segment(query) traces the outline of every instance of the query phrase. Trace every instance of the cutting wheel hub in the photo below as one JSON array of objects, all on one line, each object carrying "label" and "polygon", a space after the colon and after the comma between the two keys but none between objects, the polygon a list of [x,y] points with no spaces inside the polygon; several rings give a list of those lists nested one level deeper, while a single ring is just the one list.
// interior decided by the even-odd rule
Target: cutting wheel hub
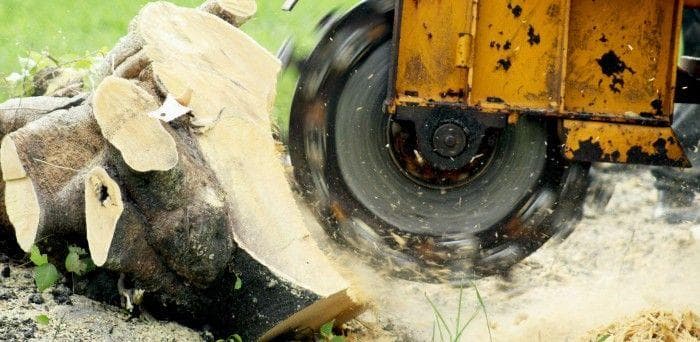
[{"label": "cutting wheel hub", "polygon": [[467,145],[467,132],[465,132],[464,128],[452,123],[446,123],[437,128],[433,136],[433,147],[435,152],[445,157],[454,157],[462,153]]}]

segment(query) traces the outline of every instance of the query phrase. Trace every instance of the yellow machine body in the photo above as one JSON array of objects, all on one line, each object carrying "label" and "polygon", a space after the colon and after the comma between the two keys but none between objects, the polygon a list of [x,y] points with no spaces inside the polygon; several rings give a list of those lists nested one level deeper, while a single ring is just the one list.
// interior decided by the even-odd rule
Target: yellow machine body
[{"label": "yellow machine body", "polygon": [[394,79],[390,89],[389,112],[416,107],[456,107],[491,115],[508,116],[510,122],[521,115],[536,115],[561,119],[560,132],[564,146],[563,154],[570,160],[666,165],[686,167],[690,164],[671,128],[683,0],[481,0],[401,0],[396,17]]}]

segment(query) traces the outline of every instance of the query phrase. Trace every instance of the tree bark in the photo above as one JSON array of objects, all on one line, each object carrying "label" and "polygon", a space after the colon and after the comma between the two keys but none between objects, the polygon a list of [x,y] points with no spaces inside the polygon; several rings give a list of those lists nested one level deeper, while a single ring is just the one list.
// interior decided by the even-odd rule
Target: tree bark
[{"label": "tree bark", "polygon": [[[195,10],[160,2],[147,4],[130,25],[130,32],[109,54],[99,71],[101,82],[89,99],[29,99],[43,105],[31,110],[0,111],[0,127],[4,136],[0,148],[0,162],[5,188],[6,210],[22,250],[71,236],[84,237],[95,265],[133,280],[133,293],[145,292],[142,303],[159,316],[213,324],[226,332],[236,332],[248,339],[269,339],[300,329],[317,330],[324,322],[348,320],[363,309],[362,296],[354,292],[310,237],[286,179],[272,135],[270,117],[280,62],[233,25],[242,24],[255,10],[254,0],[210,0]],[[148,114],[167,114],[166,99],[174,99],[190,113],[166,122]],[[233,288],[237,280],[242,280],[242,289]]]}]

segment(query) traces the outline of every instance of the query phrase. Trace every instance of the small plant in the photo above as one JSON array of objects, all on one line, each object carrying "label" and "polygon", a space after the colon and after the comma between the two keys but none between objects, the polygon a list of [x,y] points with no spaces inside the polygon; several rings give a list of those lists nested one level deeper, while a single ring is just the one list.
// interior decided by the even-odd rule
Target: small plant
[{"label": "small plant", "polygon": [[53,264],[49,262],[46,254],[42,254],[37,246],[35,245],[31,247],[30,255],[30,259],[36,267],[34,270],[34,278],[35,284],[39,292],[43,292],[47,289],[55,285],[58,280],[60,275],[57,269]]},{"label": "small plant", "polygon": [[320,339],[318,340],[325,342],[345,342],[345,337],[337,335],[333,332],[333,329],[335,324],[335,320],[328,322],[321,326],[319,331]]},{"label": "small plant", "polygon": [[[33,245],[30,252],[30,260],[36,267],[34,270],[34,278],[36,287],[39,292],[43,292],[47,289],[53,287],[60,278],[60,274],[55,265],[49,262],[46,254],[42,254],[38,246]],[[81,276],[91,271],[96,267],[86,251],[82,248],[74,246],[69,246],[68,249],[69,252],[64,263],[65,269],[73,276]]]},{"label": "small plant", "polygon": [[458,342],[461,341],[463,334],[466,329],[481,311],[483,313],[485,318],[489,336],[489,340],[493,341],[487,310],[482,297],[475,283],[471,282],[471,286],[475,289],[475,293],[477,298],[477,304],[475,309],[471,316],[462,324],[463,298],[464,288],[460,284],[460,289],[458,303],[458,307],[455,322],[452,328],[441,312],[430,298],[425,294],[426,298],[432,307],[435,318],[433,325],[432,340],[434,342],[438,336],[440,341]]},{"label": "small plant", "polygon": [[[35,92],[35,76],[41,71],[48,68],[67,68],[80,71],[85,71],[85,75],[83,78],[83,84],[86,88],[92,86],[92,76],[89,71],[93,68],[93,65],[105,55],[107,51],[105,48],[97,52],[81,54],[68,54],[57,58],[52,56],[46,51],[39,52],[35,51],[28,51],[25,57],[18,57],[20,70],[11,73],[0,79],[4,91],[11,97],[16,97],[33,96]],[[0,98],[0,101],[5,99]]]},{"label": "small plant", "polygon": [[236,277],[234,284],[234,291],[237,291],[241,289],[242,287],[242,280],[237,274]]},{"label": "small plant", "polygon": [[82,248],[74,246],[69,246],[68,248],[69,252],[66,258],[65,263],[65,267],[68,272],[78,276],[81,276],[91,271],[96,267],[86,251]]},{"label": "small plant", "polygon": [[43,314],[36,316],[35,319],[36,323],[40,325],[49,325],[50,321],[50,319],[47,315]]},{"label": "small plant", "polygon": [[215,342],[243,342],[243,340],[241,336],[237,334],[233,334],[225,339],[220,339]]}]

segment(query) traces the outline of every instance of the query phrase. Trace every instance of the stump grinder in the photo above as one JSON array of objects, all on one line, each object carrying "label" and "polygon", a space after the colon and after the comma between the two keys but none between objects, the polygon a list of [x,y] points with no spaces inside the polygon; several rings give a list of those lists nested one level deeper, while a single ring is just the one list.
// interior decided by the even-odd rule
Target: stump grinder
[{"label": "stump grinder", "polygon": [[677,0],[571,0],[510,0],[488,1],[456,0],[364,1],[342,16],[331,17],[324,25],[320,42],[304,62],[293,103],[289,131],[289,149],[299,187],[330,234],[398,277],[429,282],[455,282],[508,269],[552,238],[565,238],[579,220],[591,163],[602,162],[690,167],[690,163],[671,126],[674,103],[700,101],[698,82],[676,64],[697,68],[697,59],[678,57],[682,8],[699,4]]}]

